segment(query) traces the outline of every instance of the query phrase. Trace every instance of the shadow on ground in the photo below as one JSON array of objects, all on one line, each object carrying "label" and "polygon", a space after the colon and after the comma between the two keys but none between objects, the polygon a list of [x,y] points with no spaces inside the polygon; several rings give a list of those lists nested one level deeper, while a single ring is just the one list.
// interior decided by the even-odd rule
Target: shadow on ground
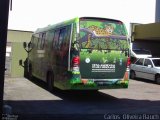
[{"label": "shadow on ground", "polygon": [[[65,91],[57,90],[53,92],[52,93],[52,94],[57,96],[62,99],[60,100],[38,100],[32,101],[34,100],[14,101],[3,101],[6,103],[11,106],[12,106],[13,115],[18,115],[18,119],[27,120],[48,120],[57,119],[62,120],[60,119],[71,120],[77,120],[81,119],[86,120],[84,119],[95,120],[105,120],[104,116],[107,114],[143,114],[159,114],[160,108],[160,101],[141,100],[125,99],[120,99],[110,95],[108,95],[98,91]],[[36,80],[32,80],[33,83],[36,84],[44,89],[47,89],[46,84],[43,83]]]},{"label": "shadow on ground", "polygon": [[143,82],[153,84],[158,84],[156,82],[151,80],[140,78],[135,78],[134,80]]},{"label": "shadow on ground", "polygon": [[[55,117],[64,118],[66,117],[68,119],[83,118],[84,116],[90,119],[94,117],[94,119],[97,118],[97,120],[99,120],[99,118],[103,118],[104,115],[109,113],[112,114],[142,114],[140,113],[147,114],[159,114],[160,108],[160,101],[137,100],[125,99],[115,99],[114,97],[110,96],[100,96],[96,94],[95,97],[89,95],[86,102],[84,99],[85,97],[80,95],[73,96],[71,97],[77,97],[76,99],[70,101],[68,100],[47,100],[27,101],[5,101],[8,105],[12,106],[13,114],[18,116],[23,119],[26,118],[30,118],[34,117],[36,119],[44,120],[44,118],[48,117],[48,119],[51,119]],[[98,97],[100,98],[95,98]]]}]

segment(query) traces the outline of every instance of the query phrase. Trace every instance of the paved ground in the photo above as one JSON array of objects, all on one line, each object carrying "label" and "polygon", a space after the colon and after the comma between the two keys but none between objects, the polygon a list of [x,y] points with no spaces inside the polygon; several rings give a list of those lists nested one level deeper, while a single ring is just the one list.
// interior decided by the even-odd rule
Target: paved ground
[{"label": "paved ground", "polygon": [[136,115],[136,117],[139,117],[138,114],[153,114],[156,118],[160,119],[160,85],[155,84],[152,82],[146,82],[146,80],[130,80],[129,88],[127,89],[101,90],[97,92],[90,92],[82,91],[84,92],[76,91],[70,91],[66,92],[58,90],[52,93],[48,92],[46,89],[46,85],[42,82],[36,80],[30,81],[24,78],[6,78],[5,82],[4,97],[4,103],[10,105],[12,108],[13,114],[20,119],[39,119],[43,120],[45,119],[49,120],[54,118],[55,119],[68,119],[66,120],[73,119],[98,119],[96,120],[103,119],[115,119],[117,116],[117,119],[124,117],[127,117],[128,114]]}]

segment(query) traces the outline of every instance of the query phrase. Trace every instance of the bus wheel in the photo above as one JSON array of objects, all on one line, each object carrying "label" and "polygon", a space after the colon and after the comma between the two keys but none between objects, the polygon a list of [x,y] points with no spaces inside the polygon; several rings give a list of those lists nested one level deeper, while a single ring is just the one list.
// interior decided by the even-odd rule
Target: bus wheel
[{"label": "bus wheel", "polygon": [[130,71],[130,77],[131,79],[135,79],[136,75],[134,71]]},{"label": "bus wheel", "polygon": [[160,84],[160,75],[156,75],[155,80],[157,84]]},{"label": "bus wheel", "polygon": [[47,79],[48,89],[51,93],[52,92],[54,88],[54,76],[52,72],[49,72],[47,75]]}]

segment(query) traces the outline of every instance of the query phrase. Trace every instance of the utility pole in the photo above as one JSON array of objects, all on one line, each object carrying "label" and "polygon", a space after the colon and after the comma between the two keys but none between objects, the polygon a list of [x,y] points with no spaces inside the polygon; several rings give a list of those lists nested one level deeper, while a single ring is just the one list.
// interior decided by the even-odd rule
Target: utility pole
[{"label": "utility pole", "polygon": [[2,119],[3,107],[3,99],[4,85],[4,81],[5,65],[5,59],[6,47],[7,35],[8,23],[9,7],[9,0],[0,0],[0,119]]}]

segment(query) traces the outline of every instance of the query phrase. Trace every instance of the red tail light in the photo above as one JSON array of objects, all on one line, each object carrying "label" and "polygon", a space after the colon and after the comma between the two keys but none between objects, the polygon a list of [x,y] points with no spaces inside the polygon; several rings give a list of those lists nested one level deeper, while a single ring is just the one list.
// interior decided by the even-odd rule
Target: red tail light
[{"label": "red tail light", "polygon": [[79,72],[79,70],[80,58],[78,56],[74,56],[76,57],[73,57],[72,62],[72,71],[75,72]]},{"label": "red tail light", "polygon": [[131,62],[130,57],[128,57],[127,62],[127,67],[130,66]]},{"label": "red tail light", "polygon": [[79,65],[80,63],[80,59],[77,55],[76,57],[73,57],[72,62],[73,67],[75,65]]}]

